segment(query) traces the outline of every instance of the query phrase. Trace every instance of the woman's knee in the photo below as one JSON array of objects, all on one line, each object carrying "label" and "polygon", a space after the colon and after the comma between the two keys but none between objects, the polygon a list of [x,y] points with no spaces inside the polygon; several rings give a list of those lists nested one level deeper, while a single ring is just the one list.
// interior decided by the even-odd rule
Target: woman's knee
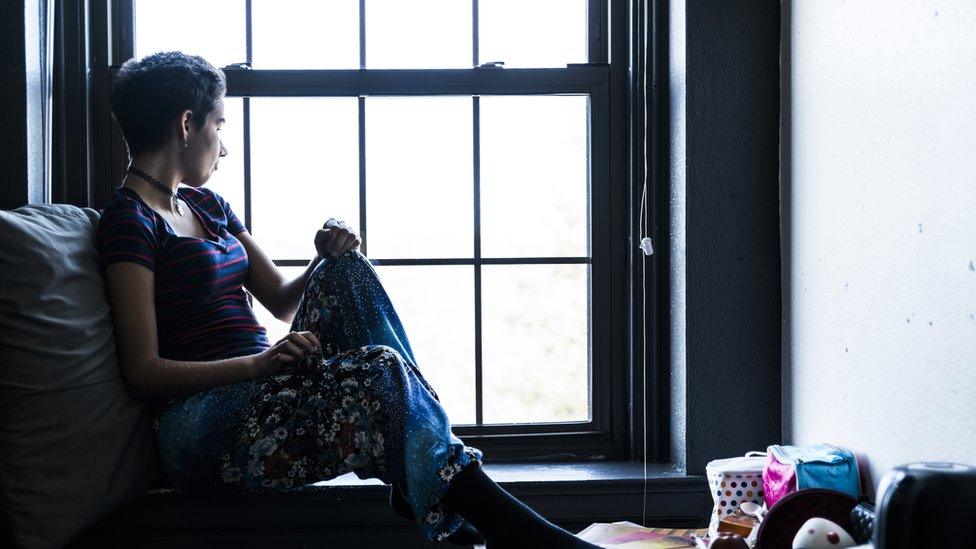
[{"label": "woman's knee", "polygon": [[322,270],[332,272],[349,270],[363,267],[368,263],[368,259],[356,250],[350,250],[337,257],[326,257],[320,261],[315,270],[316,271]]},{"label": "woman's knee", "polygon": [[314,269],[309,282],[320,288],[331,288],[335,289],[346,286],[360,271],[371,268],[368,259],[356,250],[349,250],[337,258],[328,257],[320,261]]},{"label": "woman's knee", "polygon": [[378,344],[374,345],[367,345],[362,348],[369,360],[382,367],[394,367],[398,369],[406,365],[406,362],[401,353],[391,346],[385,345]]}]

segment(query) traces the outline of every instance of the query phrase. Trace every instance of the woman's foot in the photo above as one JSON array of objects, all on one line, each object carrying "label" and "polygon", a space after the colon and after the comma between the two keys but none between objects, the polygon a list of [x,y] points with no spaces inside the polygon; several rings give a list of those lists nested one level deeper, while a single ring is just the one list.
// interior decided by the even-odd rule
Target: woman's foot
[{"label": "woman's foot", "polygon": [[472,463],[453,476],[449,488],[443,498],[443,502],[470,521],[485,538],[489,549],[498,549],[530,546],[560,548],[598,549],[598,546],[589,543],[548,521],[506,491],[488,477],[477,463]]},{"label": "woman's foot", "polygon": [[[446,540],[454,545],[462,546],[479,545],[484,544],[485,540],[475,527],[465,520]],[[398,487],[395,485],[391,487],[390,500],[390,504],[396,514],[415,523],[415,517],[409,504],[404,498]]]}]

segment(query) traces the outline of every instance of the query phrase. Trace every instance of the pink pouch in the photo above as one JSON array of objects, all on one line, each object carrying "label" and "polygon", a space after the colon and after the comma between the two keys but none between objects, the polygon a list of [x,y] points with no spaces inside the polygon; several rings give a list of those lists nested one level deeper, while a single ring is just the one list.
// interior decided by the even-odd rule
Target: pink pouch
[{"label": "pink pouch", "polygon": [[772,452],[768,452],[767,462],[762,475],[765,498],[766,505],[770,508],[780,499],[791,493],[797,491],[795,471],[792,464],[779,461],[774,456]]},{"label": "pink pouch", "polygon": [[790,446],[772,445],[767,448],[767,460],[762,476],[766,504],[770,508],[779,500],[790,493],[809,488],[822,488],[842,492],[858,498],[860,490],[860,484],[856,457],[850,450],[830,444],[815,444],[807,446]]}]

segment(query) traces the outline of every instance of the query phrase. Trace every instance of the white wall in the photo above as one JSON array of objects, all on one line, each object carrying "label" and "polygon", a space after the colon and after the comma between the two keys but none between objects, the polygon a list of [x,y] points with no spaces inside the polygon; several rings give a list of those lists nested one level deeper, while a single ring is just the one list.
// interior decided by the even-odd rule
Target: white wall
[{"label": "white wall", "polygon": [[784,304],[787,308],[784,348],[784,438],[800,444],[831,440],[868,454],[875,483],[889,467],[916,460],[952,460],[976,464],[976,3],[971,0],[922,1],[918,0],[786,0],[784,36],[784,131],[783,140]]}]

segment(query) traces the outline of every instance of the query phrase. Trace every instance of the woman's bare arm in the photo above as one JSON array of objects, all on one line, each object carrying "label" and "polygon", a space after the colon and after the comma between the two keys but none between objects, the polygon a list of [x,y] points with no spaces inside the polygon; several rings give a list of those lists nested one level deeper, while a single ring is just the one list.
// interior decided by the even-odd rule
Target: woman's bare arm
[{"label": "woman's bare arm", "polygon": [[247,252],[249,264],[249,270],[245,286],[275,318],[287,323],[291,322],[296,312],[305,287],[318,261],[318,257],[314,258],[304,272],[293,280],[287,280],[248,232],[244,231],[235,235],[241,242]]},{"label": "woman's bare arm", "polygon": [[144,266],[130,262],[120,262],[107,266],[105,273],[121,370],[130,394],[136,399],[154,399],[188,395],[215,387],[273,374],[285,363],[304,357],[308,349],[319,345],[318,340],[306,332],[292,333],[263,353],[215,361],[177,361],[159,357],[155,307],[154,272]]},{"label": "woman's bare arm", "polygon": [[248,254],[250,268],[245,286],[277,319],[287,323],[292,322],[308,280],[321,258],[328,256],[337,257],[346,251],[358,248],[361,242],[358,236],[343,223],[330,218],[322,229],[318,230],[313,239],[318,255],[312,259],[305,271],[293,280],[287,280],[260,247],[247,230],[235,235],[241,242]]}]

